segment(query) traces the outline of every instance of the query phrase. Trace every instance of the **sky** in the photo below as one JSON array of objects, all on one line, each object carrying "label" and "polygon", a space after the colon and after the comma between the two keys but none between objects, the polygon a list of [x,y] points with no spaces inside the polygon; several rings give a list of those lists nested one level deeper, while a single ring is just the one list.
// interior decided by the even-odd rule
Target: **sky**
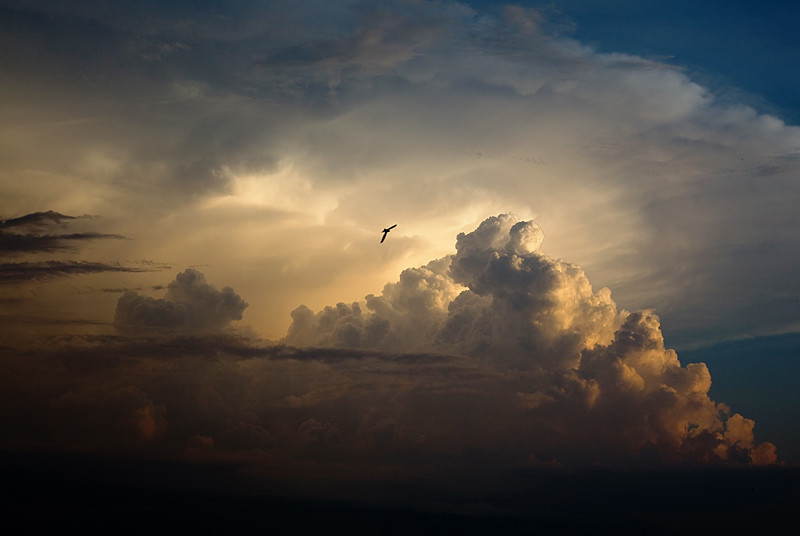
[{"label": "sky", "polygon": [[[479,466],[505,471],[553,468],[791,465],[800,461],[799,400],[791,381],[800,371],[799,215],[800,180],[800,102],[797,97],[799,8],[789,2],[729,2],[722,11],[714,2],[482,2],[392,1],[82,2],[78,4],[4,0],[0,2],[0,344],[3,356],[2,448],[18,451],[79,452],[146,459],[245,464],[254,473],[277,479],[397,479],[472,473]],[[381,229],[396,224],[382,244]]]}]

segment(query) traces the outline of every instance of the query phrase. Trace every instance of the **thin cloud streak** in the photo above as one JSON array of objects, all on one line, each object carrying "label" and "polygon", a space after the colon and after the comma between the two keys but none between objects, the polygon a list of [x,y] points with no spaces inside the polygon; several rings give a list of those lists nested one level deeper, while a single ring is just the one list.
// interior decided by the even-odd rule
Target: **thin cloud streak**
[{"label": "thin cloud streak", "polygon": [[[52,210],[44,212],[38,212],[14,218],[10,218],[5,220],[0,220],[0,228],[29,227],[36,227],[47,226],[54,223],[58,224],[64,221],[74,220],[79,217],[65,215]],[[85,218],[90,216],[84,216]]]},{"label": "thin cloud streak", "polygon": [[52,235],[10,234],[0,233],[0,252],[50,252],[59,250],[76,249],[76,247],[68,243],[71,241],[84,241],[102,239],[125,239],[122,235],[94,233],[80,233]]},{"label": "thin cloud streak", "polygon": [[18,217],[0,221],[0,255],[29,253],[36,252],[51,252],[61,250],[76,250],[77,246],[69,243],[102,239],[125,239],[122,235],[91,232],[62,234],[48,234],[46,231],[60,224],[81,218],[95,218],[89,215],[80,217],[68,216],[51,210],[46,212],[38,212]]},{"label": "thin cloud streak", "polygon": [[13,284],[34,281],[39,281],[52,278],[75,275],[108,272],[117,272],[136,273],[156,271],[152,269],[124,266],[99,262],[85,261],[40,261],[36,262],[0,263],[0,284]]}]

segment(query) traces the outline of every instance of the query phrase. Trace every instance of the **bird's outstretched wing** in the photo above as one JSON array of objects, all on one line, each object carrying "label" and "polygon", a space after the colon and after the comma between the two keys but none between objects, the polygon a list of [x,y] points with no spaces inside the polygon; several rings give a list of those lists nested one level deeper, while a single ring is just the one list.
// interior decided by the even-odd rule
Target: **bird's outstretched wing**
[{"label": "bird's outstretched wing", "polygon": [[382,230],[383,234],[383,236],[381,240],[381,243],[383,243],[387,235],[390,231],[392,229],[398,225],[396,224],[395,224],[391,226]]}]

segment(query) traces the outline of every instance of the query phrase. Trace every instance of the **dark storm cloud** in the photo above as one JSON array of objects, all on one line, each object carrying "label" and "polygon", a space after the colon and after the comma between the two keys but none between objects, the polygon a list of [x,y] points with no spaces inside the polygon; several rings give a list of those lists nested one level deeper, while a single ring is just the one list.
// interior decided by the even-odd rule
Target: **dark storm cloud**
[{"label": "dark storm cloud", "polygon": [[339,304],[314,313],[306,307],[296,308],[285,343],[383,349],[404,348],[412,352],[436,351],[471,357],[484,371],[509,374],[497,384],[489,373],[479,383],[486,408],[499,405],[512,422],[520,438],[529,436],[531,455],[541,461],[553,459],[573,463],[590,459],[603,463],[642,460],[650,456],[668,462],[735,462],[741,458],[758,465],[774,461],[774,447],[768,443],[756,445],[752,435],[754,423],[707,397],[712,379],[703,363],[682,367],[675,352],[665,347],[658,317],[650,311],[618,311],[608,289],[594,290],[580,267],[539,253],[544,234],[534,222],[523,222],[507,214],[485,220],[474,232],[459,234],[454,255],[423,267],[405,270],[397,283],[387,284],[381,296],[366,296],[366,306]]},{"label": "dark storm cloud", "polygon": [[195,331],[218,330],[225,327],[232,321],[242,319],[242,313],[247,306],[243,299],[229,287],[219,290],[207,283],[202,273],[190,268],[178,274],[175,280],[168,285],[166,297],[162,299],[156,299],[130,291],[119,298],[115,316],[115,325],[121,330],[132,330],[152,328]]},{"label": "dark storm cloud", "polygon": [[[432,353],[391,353],[382,351],[356,348],[306,347],[301,348],[278,344],[265,347],[258,353],[258,357],[267,357],[273,360],[319,361],[329,364],[339,363],[350,360],[364,360],[369,358],[406,365],[425,364],[442,364],[447,363],[456,357]],[[246,357],[240,353],[240,357]]]},{"label": "dark storm cloud", "polygon": [[[58,233],[55,229],[81,219],[98,219],[94,216],[69,216],[51,210],[33,213],[0,221],[0,256],[5,255],[11,256],[61,252],[77,252],[86,242],[104,239],[126,239],[122,235],[91,232],[71,233]],[[82,260],[34,260],[23,262],[10,262],[0,263],[0,284],[12,284],[41,281],[56,278],[84,274],[93,274],[113,272],[122,273],[137,273],[161,270],[167,267],[163,264],[144,262],[145,267],[125,266],[120,263]]]},{"label": "dark storm cloud", "polygon": [[[766,289],[789,280],[793,242],[780,236],[787,262],[773,264],[776,277],[758,279],[764,256],[744,247],[759,272],[730,261],[730,251],[759,242],[758,232],[742,232],[740,213],[765,215],[760,229],[794,229],[792,173],[797,132],[769,117],[715,106],[713,96],[674,68],[622,55],[600,55],[580,44],[544,35],[538,14],[510,7],[501,18],[478,16],[464,5],[410,1],[377,8],[368,3],[253,3],[244,8],[148,4],[155,14],[129,3],[99,9],[35,2],[2,39],[21,54],[4,58],[14,110],[6,129],[9,190],[24,204],[48,191],[73,203],[86,194],[155,230],[147,246],[180,255],[187,265],[223,257],[232,271],[264,255],[284,256],[254,278],[255,300],[268,280],[278,293],[294,307],[298,290],[331,294],[340,274],[368,289],[388,261],[397,263],[431,234],[463,229],[480,214],[509,207],[567,224],[553,231],[577,250],[596,252],[616,269],[640,274],[655,266],[636,288],[660,294],[677,280],[703,283],[675,296],[680,307],[697,311],[693,329],[721,317],[726,287],[773,298]],[[554,465],[767,464],[776,459],[773,445],[754,441],[754,422],[708,397],[710,377],[703,364],[682,365],[664,342],[656,314],[618,310],[607,288],[595,292],[581,267],[539,251],[543,234],[536,224],[501,215],[458,237],[455,254],[402,271],[398,280],[360,302],[343,302],[320,309],[295,308],[287,337],[274,347],[248,342],[230,330],[247,305],[236,291],[211,287],[195,269],[180,273],[162,299],[126,292],[116,304],[118,336],[89,339],[48,352],[11,353],[0,390],[3,442],[201,460],[240,460],[293,475],[316,471],[350,477],[377,472],[411,478],[436,470]],[[392,209],[420,226],[394,242],[405,247],[374,260],[374,243],[352,239]],[[722,163],[753,154],[769,154],[735,180],[711,189]],[[254,216],[264,209],[291,216],[261,230]],[[751,172],[782,187],[749,192]],[[455,231],[430,248],[434,259],[448,252]],[[741,286],[719,286],[733,271],[743,273]],[[708,246],[727,239],[724,255],[710,256]],[[739,211],[744,197],[760,210]]]},{"label": "dark storm cloud", "polygon": [[[238,2],[234,5],[140,2],[57,4],[50,2],[4,2],[2,39],[10,53],[2,57],[10,112],[4,124],[8,143],[0,144],[10,199],[29,207],[46,191],[56,199],[81,195],[95,196],[95,206],[111,200],[122,215],[164,218],[183,210],[183,226],[159,237],[180,242],[182,233],[193,233],[201,253],[210,239],[203,225],[221,226],[240,205],[279,211],[289,216],[266,248],[288,265],[304,254],[338,257],[341,272],[352,273],[367,251],[343,259],[330,244],[318,244],[299,253],[286,246],[306,234],[307,216],[341,223],[342,240],[361,232],[388,209],[420,221],[413,248],[430,241],[430,258],[443,255],[452,237],[434,229],[463,229],[482,214],[509,210],[534,215],[548,224],[558,256],[575,258],[628,307],[654,307],[693,341],[713,340],[689,325],[704,317],[718,336],[783,329],[797,322],[793,304],[796,212],[797,129],[738,103],[723,102],[676,66],[621,53],[603,54],[564,35],[568,16],[544,5],[538,11],[516,6],[486,10],[473,4],[393,0],[389,2]],[[269,336],[282,334],[283,312],[257,312],[270,320]],[[330,280],[330,266],[315,257],[316,276]],[[232,248],[244,263],[264,252]],[[295,305],[287,290],[274,307],[286,310]],[[363,284],[375,288],[383,282],[373,269]],[[54,247],[45,235],[33,247]],[[756,231],[731,233],[740,224]],[[720,247],[718,255],[703,255],[711,247]],[[680,274],[663,267],[684,266]],[[766,240],[768,256],[757,249]]]},{"label": "dark storm cloud", "polygon": [[78,217],[65,215],[51,210],[46,212],[37,212],[15,218],[0,221],[0,256],[4,253],[21,253],[48,252],[60,250],[74,250],[81,241],[86,241],[102,239],[125,239],[121,235],[90,232],[76,233],[52,234],[52,228],[60,224],[81,218],[92,218],[92,216],[86,216]]},{"label": "dark storm cloud", "polygon": [[658,317],[649,311],[618,311],[606,288],[594,293],[580,267],[547,257],[538,250],[544,235],[535,223],[504,215],[487,219],[473,232],[459,234],[455,255],[404,272],[378,296],[368,295],[365,304],[339,304],[317,312],[298,307],[286,338],[276,344],[250,339],[230,328],[247,305],[233,290],[213,288],[197,270],[181,271],[160,300],[128,292],[117,302],[117,335],[80,335],[35,341],[36,351],[9,350],[0,392],[17,402],[0,411],[7,444],[43,443],[108,453],[135,453],[200,460],[234,461],[254,464],[267,474],[336,475],[345,469],[353,479],[387,471],[397,478],[411,478],[420,473],[566,466],[651,467],[704,464],[761,465],[775,462],[775,446],[755,441],[753,421],[708,398],[711,376],[702,362],[682,366],[676,353],[665,346]]},{"label": "dark storm cloud", "polygon": [[0,253],[5,252],[15,252],[19,253],[28,252],[49,252],[77,248],[69,242],[75,242],[102,239],[125,239],[122,235],[95,233],[81,233],[50,235],[12,234],[4,233],[0,233]]},{"label": "dark storm cloud", "polygon": [[48,226],[54,223],[60,223],[64,221],[74,220],[79,217],[65,215],[51,210],[44,212],[37,212],[14,218],[0,220],[0,229],[4,229],[16,227],[39,227]]},{"label": "dark storm cloud", "polygon": [[151,269],[123,266],[118,264],[87,261],[38,261],[36,262],[4,263],[0,264],[0,283],[7,284],[37,281],[66,276],[110,272],[120,272],[135,273],[155,271]]}]

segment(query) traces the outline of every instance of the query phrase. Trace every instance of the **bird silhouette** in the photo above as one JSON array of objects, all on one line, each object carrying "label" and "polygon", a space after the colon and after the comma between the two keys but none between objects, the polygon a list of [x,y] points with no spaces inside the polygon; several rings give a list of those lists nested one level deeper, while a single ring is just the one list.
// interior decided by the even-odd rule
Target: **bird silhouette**
[{"label": "bird silhouette", "polygon": [[380,242],[383,243],[387,235],[390,231],[392,229],[398,225],[396,224],[393,225],[387,228],[384,228],[382,232],[384,234],[383,235]]}]

